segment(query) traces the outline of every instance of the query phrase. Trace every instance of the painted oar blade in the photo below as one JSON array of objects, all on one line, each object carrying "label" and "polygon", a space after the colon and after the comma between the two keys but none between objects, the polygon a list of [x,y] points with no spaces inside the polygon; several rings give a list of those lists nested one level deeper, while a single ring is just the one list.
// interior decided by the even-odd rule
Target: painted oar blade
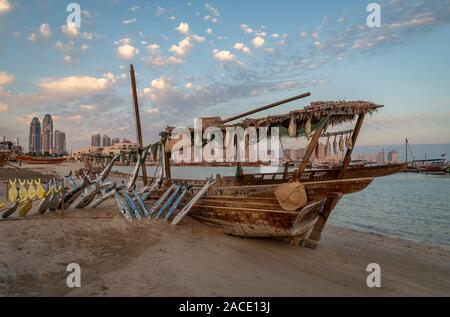
[{"label": "painted oar blade", "polygon": [[131,211],[129,210],[127,205],[124,199],[120,194],[116,192],[114,196],[115,199],[120,211],[122,214],[128,221],[132,222],[132,220]]},{"label": "painted oar blade", "polygon": [[216,184],[217,180],[209,179],[202,189],[187,203],[181,211],[177,214],[172,222],[173,225],[177,225],[189,212],[195,205],[199,199],[201,199],[208,191],[214,184]]},{"label": "painted oar blade", "polygon": [[15,203],[4,212],[2,218],[5,219],[9,217],[10,216],[15,213],[19,205],[19,203],[17,200]]}]

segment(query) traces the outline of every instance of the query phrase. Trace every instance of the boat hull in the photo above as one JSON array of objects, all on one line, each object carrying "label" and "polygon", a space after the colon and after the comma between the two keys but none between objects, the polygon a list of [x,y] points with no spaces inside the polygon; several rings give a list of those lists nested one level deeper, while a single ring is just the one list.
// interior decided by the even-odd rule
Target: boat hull
[{"label": "boat hull", "polygon": [[309,234],[316,223],[323,209],[326,199],[311,203],[299,211],[294,212],[284,211],[280,208],[277,210],[270,210],[254,208],[242,208],[230,206],[211,206],[211,202],[206,199],[194,207],[190,214],[195,219],[205,224],[218,228],[223,232],[230,235],[242,237],[277,238],[304,238]]}]

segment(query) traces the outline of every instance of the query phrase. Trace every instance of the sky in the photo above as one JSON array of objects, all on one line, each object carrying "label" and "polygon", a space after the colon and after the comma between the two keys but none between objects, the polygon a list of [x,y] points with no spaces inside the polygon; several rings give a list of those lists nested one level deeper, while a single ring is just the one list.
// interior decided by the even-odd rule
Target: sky
[{"label": "sky", "polygon": [[41,120],[47,112],[53,116],[54,128],[66,132],[68,146],[75,148],[88,146],[92,134],[98,133],[136,140],[128,65],[133,64],[136,70],[144,143],[153,143],[166,126],[192,126],[194,118],[212,116],[225,117],[308,91],[312,93],[311,97],[259,114],[264,115],[289,112],[319,100],[365,100],[385,105],[381,110],[366,121],[359,141],[361,145],[401,144],[406,136],[413,143],[450,143],[450,0],[379,0],[381,27],[369,27],[367,6],[371,1],[353,0],[331,1],[269,0],[215,1],[148,1],[100,0],[78,1],[81,9],[80,28],[66,22],[68,1],[54,0],[0,0],[0,135],[12,140],[19,136],[22,145],[28,146],[29,123],[35,115]]}]

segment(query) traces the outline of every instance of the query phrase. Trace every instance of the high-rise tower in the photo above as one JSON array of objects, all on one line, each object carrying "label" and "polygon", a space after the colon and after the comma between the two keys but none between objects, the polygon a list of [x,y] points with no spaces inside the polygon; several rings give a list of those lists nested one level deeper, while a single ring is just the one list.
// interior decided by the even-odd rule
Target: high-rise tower
[{"label": "high-rise tower", "polygon": [[41,152],[41,125],[39,119],[36,117],[34,117],[31,122],[30,126],[29,141],[29,152],[40,154]]},{"label": "high-rise tower", "polygon": [[46,114],[44,117],[42,127],[42,152],[46,152],[51,153],[53,152],[53,123],[52,118],[50,114]]}]

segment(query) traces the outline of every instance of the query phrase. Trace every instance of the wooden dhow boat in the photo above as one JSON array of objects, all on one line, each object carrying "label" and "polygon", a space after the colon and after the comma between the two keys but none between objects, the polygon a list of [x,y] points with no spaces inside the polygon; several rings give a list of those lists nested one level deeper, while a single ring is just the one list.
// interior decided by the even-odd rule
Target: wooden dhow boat
[{"label": "wooden dhow boat", "polygon": [[[254,182],[245,177],[217,177],[213,185],[209,185],[208,190],[199,195],[205,185],[204,181],[180,179],[172,179],[170,167],[171,139],[170,133],[164,133],[161,142],[164,154],[161,159],[163,163],[163,174],[167,184],[159,192],[151,196],[153,206],[162,206],[163,212],[155,211],[159,218],[169,206],[173,206],[176,196],[173,186],[190,186],[189,191],[170,214],[165,220],[177,223],[187,214],[205,224],[213,226],[228,234],[243,237],[273,238],[286,240],[295,245],[302,245],[314,248],[318,244],[324,227],[331,213],[343,195],[357,192],[367,187],[372,181],[374,177],[365,177],[364,173],[353,172],[354,178],[349,177],[351,155],[365,116],[376,112],[381,106],[368,102],[361,101],[351,102],[340,101],[332,102],[315,102],[306,108],[283,115],[267,117],[262,119],[248,119],[231,126],[254,127],[271,127],[275,126],[288,129],[294,119],[296,128],[295,135],[307,135],[310,140],[301,163],[294,172],[276,177],[271,174],[263,174],[259,177],[252,175]],[[312,171],[305,171],[320,138],[330,127],[353,122],[356,118],[356,125],[352,130],[342,165],[337,171],[328,171],[329,176],[316,179],[304,176]],[[277,194],[285,190],[279,187],[301,184],[306,195],[306,201],[298,208],[286,209]],[[226,120],[214,123],[221,124],[220,128],[225,131],[231,125],[226,125]],[[404,165],[392,167],[401,170]],[[170,128],[165,132],[172,132]]]}]

